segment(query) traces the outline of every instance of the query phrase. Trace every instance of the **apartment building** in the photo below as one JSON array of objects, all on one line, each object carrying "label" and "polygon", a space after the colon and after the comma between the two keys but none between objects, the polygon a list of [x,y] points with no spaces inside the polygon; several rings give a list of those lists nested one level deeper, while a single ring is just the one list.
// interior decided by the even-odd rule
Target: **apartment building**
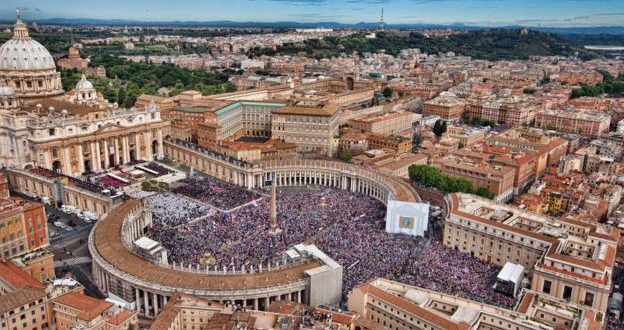
[{"label": "apartment building", "polygon": [[14,330],[21,329],[26,329],[41,330],[50,328],[49,318],[46,307],[47,299],[45,288],[43,285],[10,261],[0,261],[0,329]]},{"label": "apartment building", "polygon": [[461,119],[464,114],[467,105],[465,101],[453,95],[442,95],[430,100],[424,102],[423,109],[423,116],[439,116],[442,120],[449,121],[457,121]]},{"label": "apartment building", "polygon": [[334,141],[334,137],[337,133],[339,121],[339,114],[335,106],[318,104],[314,105],[289,106],[274,110],[272,113],[273,118],[272,123],[272,137],[286,142],[295,143],[299,153],[310,153],[327,156],[331,157],[336,151],[338,142]]},{"label": "apartment building", "polygon": [[492,165],[486,162],[472,160],[454,155],[450,155],[436,161],[435,166],[443,173],[455,177],[464,178],[471,182],[475,188],[485,188],[495,195],[494,199],[497,201],[509,201],[513,196],[514,169],[504,166]]},{"label": "apartment building", "polygon": [[546,110],[537,113],[535,123],[536,127],[579,134],[591,137],[597,137],[601,136],[609,131],[611,116],[605,113],[599,112],[579,112],[569,109],[565,110]]},{"label": "apartment building", "polygon": [[363,132],[367,132],[383,134],[396,134],[408,131],[412,129],[412,124],[414,121],[414,113],[405,111],[393,111],[388,113],[378,114],[372,114],[359,117],[350,120],[349,123],[353,129],[359,130]]},{"label": "apartment building", "polygon": [[502,266],[507,262],[523,265],[531,277],[531,290],[549,295],[576,304],[590,308],[605,315],[612,282],[611,276],[615,262],[616,251],[620,233],[618,229],[604,225],[596,225],[569,219],[552,218],[537,214],[512,206],[499,203],[472,195],[459,193],[449,195],[449,214],[445,223],[443,243],[447,246],[472,255],[476,258]]},{"label": "apartment building", "polygon": [[426,330],[473,330],[484,329],[545,330],[578,330],[599,329],[604,326],[604,318],[600,319],[595,311],[542,293],[529,290],[522,290],[520,301],[514,310],[498,307],[467,299],[432,291],[382,278],[378,278],[354,288],[348,298],[348,310],[358,313],[362,323],[367,322],[370,326],[362,328],[408,330],[419,329]]},{"label": "apartment building", "polygon": [[492,122],[496,124],[505,124],[509,126],[516,127],[531,124],[535,118],[538,107],[535,105],[524,102],[517,98],[512,98],[510,99],[505,99],[493,102],[488,102],[480,104],[471,104],[467,106],[467,117],[471,120],[478,119]]}]

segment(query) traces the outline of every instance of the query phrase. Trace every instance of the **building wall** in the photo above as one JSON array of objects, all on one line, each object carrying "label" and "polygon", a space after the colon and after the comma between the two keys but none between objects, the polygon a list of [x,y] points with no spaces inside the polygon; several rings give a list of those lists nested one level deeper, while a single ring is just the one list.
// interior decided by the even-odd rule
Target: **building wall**
[{"label": "building wall", "polygon": [[46,299],[42,297],[26,305],[21,306],[11,311],[1,314],[0,315],[0,329],[4,330],[23,329],[43,330],[50,329],[49,324],[49,318],[46,307]]},{"label": "building wall", "polygon": [[272,134],[273,137],[284,141],[297,144],[299,152],[308,153],[317,153],[317,154],[331,157],[335,152],[336,147],[333,140],[338,128],[339,118],[338,113],[328,116],[295,115],[293,114],[277,114],[273,113]]}]

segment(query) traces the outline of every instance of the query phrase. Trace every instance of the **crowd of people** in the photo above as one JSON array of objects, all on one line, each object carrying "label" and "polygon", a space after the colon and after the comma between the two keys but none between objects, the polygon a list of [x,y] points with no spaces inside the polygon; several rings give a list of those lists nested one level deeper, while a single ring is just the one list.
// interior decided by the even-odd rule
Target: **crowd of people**
[{"label": "crowd of people", "polygon": [[275,235],[269,232],[269,197],[232,212],[219,212],[175,229],[157,222],[148,235],[158,241],[168,250],[170,260],[178,264],[194,266],[240,269],[243,265],[257,269],[271,260],[278,258],[289,248],[299,243],[306,242],[314,244],[344,267],[343,284],[343,296],[356,285],[374,278],[398,271],[411,253],[423,240],[401,235],[393,235],[385,232],[385,206],[374,198],[334,189],[285,189],[278,192],[278,223],[282,233]]},{"label": "crowd of people", "polygon": [[97,179],[98,183],[103,186],[112,189],[119,189],[125,186],[127,184],[122,181],[121,181],[106,174]]},{"label": "crowd of people", "polygon": [[183,181],[183,185],[174,189],[174,192],[185,196],[193,198],[222,210],[228,210],[250,202],[260,197],[255,193],[242,187],[230,184],[212,177],[195,177]]},{"label": "crowd of people", "polygon": [[170,193],[164,193],[160,194],[155,194],[146,198],[151,203],[153,220],[158,224],[169,227],[177,227],[197,218],[204,217],[208,217],[216,214],[215,210],[209,206],[194,202],[186,198]]},{"label": "crowd of people", "polygon": [[166,167],[155,162],[149,162],[149,163],[142,166],[153,171],[157,172],[159,176],[161,176],[169,174],[176,172],[175,171]]},{"label": "crowd of people", "polygon": [[[168,251],[170,261],[192,267],[240,270],[242,266],[257,269],[271,261],[279,260],[286,250],[299,243],[313,244],[343,266],[343,300],[354,286],[378,277],[393,276],[400,281],[432,290],[461,296],[509,308],[514,306],[516,299],[494,291],[492,287],[499,269],[493,266],[424,238],[385,233],[385,204],[371,197],[331,188],[286,188],[277,190],[277,215],[280,234],[270,232],[270,198],[254,199],[256,193],[210,178],[190,179],[174,191],[200,201],[196,203],[171,193],[149,196],[154,206],[155,224],[147,235],[160,242]],[[231,211],[213,211],[201,202],[228,210],[244,204],[249,204]]]},{"label": "crowd of people", "polygon": [[492,288],[500,268],[477,259],[467,254],[444,246],[438,242],[431,242],[410,265],[399,274],[399,281],[408,284],[439,292],[453,295],[507,308],[513,308],[517,300],[502,293],[497,292]]}]

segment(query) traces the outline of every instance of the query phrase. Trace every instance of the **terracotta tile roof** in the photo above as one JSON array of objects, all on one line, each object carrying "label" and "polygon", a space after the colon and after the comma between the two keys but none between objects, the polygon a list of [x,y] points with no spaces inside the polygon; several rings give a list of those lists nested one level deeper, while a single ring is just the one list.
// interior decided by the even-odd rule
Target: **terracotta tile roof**
[{"label": "terracotta tile roof", "polygon": [[43,285],[10,261],[0,261],[0,279],[15,289],[25,287],[31,287],[35,288],[44,289]]},{"label": "terracotta tile roof", "polygon": [[396,307],[421,318],[422,319],[438,327],[449,330],[458,330],[469,329],[470,325],[464,322],[455,323],[437,314],[431,312],[406,299],[392,294],[382,290],[368,283],[359,286],[358,288],[362,291],[376,297],[381,300]]},{"label": "terracotta tile roof", "polygon": [[271,112],[274,114],[301,115],[330,117],[336,113],[336,107],[287,107],[289,106],[274,110]]},{"label": "terracotta tile roof", "polygon": [[117,326],[118,326],[129,319],[137,313],[127,310],[125,309],[113,316],[108,316],[107,319],[107,323]]},{"label": "terracotta tile roof", "polygon": [[153,283],[176,288],[183,288],[200,290],[211,289],[216,290],[249,289],[266,287],[295,282],[305,278],[305,271],[316,268],[322,265],[317,261],[307,262],[286,268],[258,273],[236,275],[232,274],[226,275],[211,275],[180,271],[160,266],[143,259],[127,250],[120,238],[121,227],[126,214],[141,204],[138,200],[130,199],[114,210],[105,218],[98,222],[94,235],[95,246],[102,257],[112,265],[121,271]]},{"label": "terracotta tile roof", "polygon": [[0,301],[0,314],[5,313],[34,301],[45,298],[46,294],[45,289],[41,288],[37,288],[29,286],[24,286],[26,287],[21,287],[11,292],[1,296]]},{"label": "terracotta tile roof", "polygon": [[526,293],[523,297],[523,298],[517,310],[518,312],[522,313],[526,313],[529,307],[530,307],[535,296],[535,294],[531,293]]},{"label": "terracotta tile roof", "polygon": [[90,297],[78,292],[72,291],[54,299],[55,303],[62,304],[78,310],[81,312],[77,315],[78,318],[86,321],[90,321],[101,315],[114,304],[103,300]]},{"label": "terracotta tile roof", "polygon": [[169,300],[157,317],[151,325],[149,330],[154,330],[169,329],[172,324],[176,318],[180,314],[181,309],[175,305],[180,297],[179,292],[174,292],[174,293]]}]

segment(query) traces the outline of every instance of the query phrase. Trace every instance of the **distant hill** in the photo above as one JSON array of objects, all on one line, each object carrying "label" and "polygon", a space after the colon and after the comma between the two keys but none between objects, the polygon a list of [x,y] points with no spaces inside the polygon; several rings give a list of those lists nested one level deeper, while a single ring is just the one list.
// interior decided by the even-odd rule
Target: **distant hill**
[{"label": "distant hill", "polygon": [[497,60],[504,59],[512,60],[519,59],[526,59],[532,56],[572,56],[577,54],[584,59],[592,59],[600,56],[599,54],[574,45],[555,34],[535,31],[529,31],[523,34],[521,29],[492,29],[486,30],[469,31],[444,37],[428,37],[418,32],[404,33],[384,32],[378,33],[376,39],[367,39],[363,33],[341,38],[326,38],[322,41],[316,40],[310,40],[304,43],[286,44],[275,51],[271,49],[258,49],[250,51],[251,55],[279,53],[288,54],[304,54],[311,57],[320,58],[326,58],[338,55],[342,52],[350,53],[356,50],[359,54],[366,52],[377,52],[383,49],[389,54],[396,55],[403,49],[410,48],[419,48],[426,53],[453,52],[479,59]]},{"label": "distant hill", "polygon": [[[331,21],[321,22],[304,22],[284,21],[278,22],[232,21],[228,20],[210,21],[149,21],[118,19],[67,18],[46,18],[33,21],[40,24],[77,25],[120,25],[139,26],[148,25],[152,26],[211,27],[233,27],[237,28],[244,27],[275,28],[314,28],[318,27],[335,28],[351,28],[374,29],[379,26],[379,22],[362,22],[351,24]],[[624,34],[624,25],[622,26],[578,27],[531,27],[532,30],[561,34]],[[386,23],[387,29],[442,29],[465,30],[488,30],[492,27],[488,27],[460,24],[462,23],[449,24],[411,23],[399,24]],[[501,29],[514,29],[523,28],[523,26],[517,26],[512,25],[499,27]],[[12,24],[14,20],[11,19],[4,22]]]}]

